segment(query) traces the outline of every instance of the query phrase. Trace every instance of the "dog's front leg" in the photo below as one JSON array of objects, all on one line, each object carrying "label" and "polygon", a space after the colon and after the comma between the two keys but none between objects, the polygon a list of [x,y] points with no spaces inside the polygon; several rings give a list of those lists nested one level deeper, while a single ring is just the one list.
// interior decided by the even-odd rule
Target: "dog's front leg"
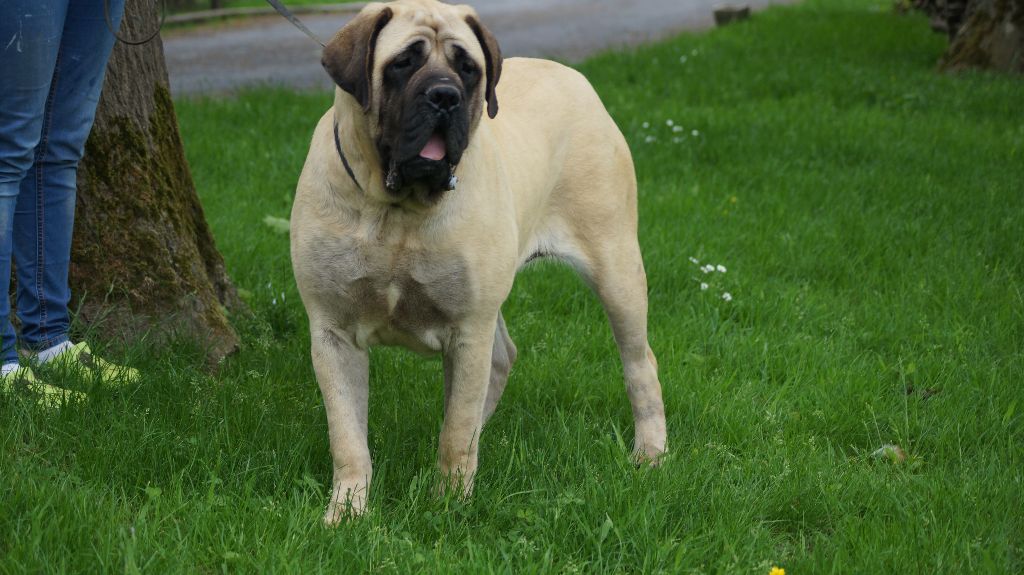
[{"label": "dog's front leg", "polygon": [[445,415],[439,442],[438,462],[442,483],[442,489],[457,488],[463,496],[468,496],[472,491],[474,476],[476,471],[480,432],[483,425],[485,404],[489,387],[492,351],[495,333],[494,327],[496,318],[491,316],[488,321],[478,322],[461,328],[444,355],[444,368],[447,397]]},{"label": "dog's front leg", "polygon": [[324,517],[325,526],[333,526],[349,515],[358,515],[364,513],[372,471],[371,460],[367,443],[368,396],[368,352],[356,347],[341,333],[327,326],[314,323],[311,327],[313,365],[322,394],[328,421],[330,448],[333,461],[333,486],[331,498]]}]

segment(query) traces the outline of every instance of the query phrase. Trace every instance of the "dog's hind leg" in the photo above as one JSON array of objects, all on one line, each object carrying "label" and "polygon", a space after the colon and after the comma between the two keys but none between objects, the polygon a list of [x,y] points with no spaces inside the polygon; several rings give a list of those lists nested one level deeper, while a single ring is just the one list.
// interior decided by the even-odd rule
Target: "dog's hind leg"
[{"label": "dog's hind leg", "polygon": [[492,352],[489,387],[484,409],[484,422],[486,422],[494,412],[506,386],[512,366],[517,356],[517,350],[508,333],[502,314],[499,313],[496,326],[495,339]]},{"label": "dog's hind leg", "polygon": [[602,302],[610,322],[624,368],[626,390],[631,404],[635,427],[634,456],[638,462],[645,461],[654,464],[666,448],[666,427],[661,385],[658,378],[656,358],[648,343],[647,322],[648,301],[646,277],[639,247],[634,234],[623,235],[621,242],[598,244],[592,252],[589,269],[582,270]]}]

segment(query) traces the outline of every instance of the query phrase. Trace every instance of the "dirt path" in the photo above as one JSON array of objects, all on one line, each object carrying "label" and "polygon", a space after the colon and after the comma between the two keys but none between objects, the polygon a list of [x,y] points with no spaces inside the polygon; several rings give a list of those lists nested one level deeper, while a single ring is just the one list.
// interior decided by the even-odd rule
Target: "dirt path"
[{"label": "dirt path", "polygon": [[[576,61],[603,50],[652,41],[685,30],[706,28],[713,25],[711,5],[717,0],[469,0],[498,38],[505,56],[537,56]],[[281,17],[267,16],[225,26],[168,32],[163,38],[172,91],[176,95],[228,92],[253,85],[281,85],[300,89],[329,88],[331,83],[320,67],[320,48]],[[328,38],[349,19],[350,14],[305,15],[302,19],[320,38]],[[752,7],[763,7],[779,0],[748,0]]]}]

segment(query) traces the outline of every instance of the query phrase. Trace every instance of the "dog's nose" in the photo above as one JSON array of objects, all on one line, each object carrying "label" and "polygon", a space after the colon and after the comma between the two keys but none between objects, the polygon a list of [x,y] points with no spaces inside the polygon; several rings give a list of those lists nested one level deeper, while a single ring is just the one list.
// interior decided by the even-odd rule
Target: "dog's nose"
[{"label": "dog's nose", "polygon": [[428,102],[436,109],[443,112],[450,112],[458,107],[461,103],[461,95],[458,89],[452,86],[444,85],[429,88],[426,93]]}]

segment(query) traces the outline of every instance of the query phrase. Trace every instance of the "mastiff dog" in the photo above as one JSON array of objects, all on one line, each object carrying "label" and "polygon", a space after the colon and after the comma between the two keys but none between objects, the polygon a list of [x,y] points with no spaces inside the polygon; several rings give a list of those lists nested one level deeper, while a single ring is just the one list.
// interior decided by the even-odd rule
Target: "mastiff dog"
[{"label": "mastiff dog", "polygon": [[444,418],[439,440],[438,462],[443,488],[469,495],[473,486],[481,431],[501,397],[517,354],[500,311],[519,269],[536,258],[555,258],[573,266],[601,300],[618,346],[635,427],[634,456],[639,464],[655,464],[666,448],[666,425],[656,359],[648,344],[646,276],[637,237],[637,195],[635,173],[628,145],[588,81],[578,72],[552,61],[521,58],[503,59],[497,41],[472,8],[425,0],[369,4],[326,45],[321,63],[337,85],[333,105],[318,122],[297,188],[291,219],[291,253],[295,277],[310,322],[312,362],[325,405],[333,467],[333,491],[324,520],[329,525],[365,510],[372,471],[367,439],[369,346],[398,345],[444,358]]}]

